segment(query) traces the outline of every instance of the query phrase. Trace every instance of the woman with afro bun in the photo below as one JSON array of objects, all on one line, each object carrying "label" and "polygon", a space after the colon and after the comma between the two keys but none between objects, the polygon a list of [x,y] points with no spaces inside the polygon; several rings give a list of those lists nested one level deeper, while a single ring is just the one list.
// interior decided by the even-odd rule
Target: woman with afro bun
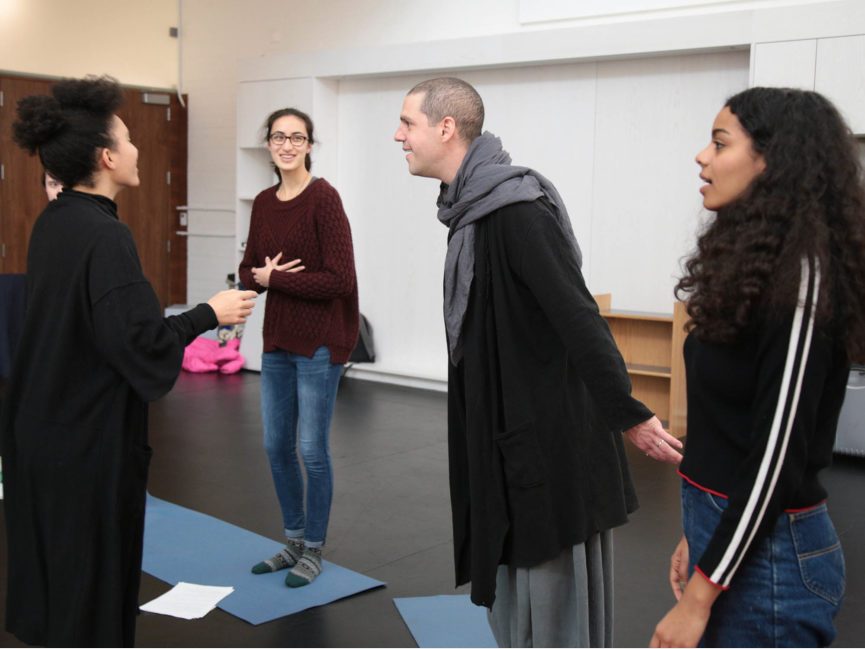
[{"label": "woman with afro bun", "polygon": [[701,235],[676,290],[688,298],[690,330],[685,346],[688,401],[688,439],[681,467],[684,534],[671,559],[670,582],[678,603],[658,624],[650,646],[828,646],[836,635],[834,623],[845,589],[844,556],[826,506],[827,494],[818,473],[830,463],[837,423],[851,363],[865,358],[865,194],[854,139],[835,107],[819,93],[781,88],[752,88],[731,97],[714,121],[710,144],[698,154],[704,208],[716,212]]},{"label": "woman with afro bun", "polygon": [[169,392],[179,373],[185,346],[199,334],[218,325],[242,323],[252,310],[254,292],[224,291],[183,314],[163,319],[159,301],[143,273],[130,230],[119,221],[114,198],[122,188],[138,186],[138,152],[123,121],[117,116],[122,91],[114,79],[92,78],[58,81],[50,96],[32,96],[20,100],[13,136],[19,145],[39,156],[46,172],[61,182],[64,191],[47,206],[34,225],[28,253],[25,327],[10,378],[0,425],[0,449],[3,458],[8,562],[6,628],[26,643],[53,646],[133,646],[142,550],[146,480],[151,450],[147,443],[147,403]]}]

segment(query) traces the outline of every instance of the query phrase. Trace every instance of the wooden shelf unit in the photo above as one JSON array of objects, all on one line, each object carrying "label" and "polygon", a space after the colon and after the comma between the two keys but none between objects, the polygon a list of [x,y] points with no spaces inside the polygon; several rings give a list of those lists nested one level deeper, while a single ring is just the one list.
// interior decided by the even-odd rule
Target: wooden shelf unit
[{"label": "wooden shelf unit", "polygon": [[606,319],[620,352],[624,358],[632,384],[634,396],[655,412],[672,434],[680,438],[686,434],[686,418],[687,412],[684,362],[682,354],[685,335],[684,327],[688,319],[684,303],[675,302],[672,314],[663,314],[612,309],[612,294],[594,295],[602,316]]}]

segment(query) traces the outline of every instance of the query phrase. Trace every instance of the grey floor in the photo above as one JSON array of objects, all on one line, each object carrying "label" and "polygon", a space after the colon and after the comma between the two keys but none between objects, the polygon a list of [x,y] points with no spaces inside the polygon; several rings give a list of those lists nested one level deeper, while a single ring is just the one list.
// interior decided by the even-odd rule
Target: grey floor
[{"label": "grey floor", "polygon": [[[373,646],[415,646],[392,601],[396,597],[466,592],[464,588],[454,591],[448,492],[444,394],[346,379],[340,388],[331,438],[336,486],[325,558],[388,583],[386,587],[254,627],[217,609],[198,621],[184,621],[148,613],[138,618],[137,646]],[[155,496],[201,511],[271,538],[280,539],[280,517],[260,439],[259,376],[251,372],[230,376],[184,374],[172,393],[151,408],[151,444],[155,450],[149,488]],[[668,557],[680,535],[677,475],[671,467],[658,465],[637,452],[628,451],[642,506],[628,525],[616,531],[616,645],[646,646],[654,625],[673,602],[666,580]],[[865,524],[861,502],[865,487],[865,460],[837,456],[835,464],[825,475],[833,516],[847,553],[848,595],[839,617],[837,646],[861,646],[865,637]],[[140,601],[147,601],[169,589],[166,584],[144,574]],[[0,539],[4,560],[0,568],[0,604],[5,604],[5,536]],[[0,631],[0,646],[20,646],[13,637]]]}]

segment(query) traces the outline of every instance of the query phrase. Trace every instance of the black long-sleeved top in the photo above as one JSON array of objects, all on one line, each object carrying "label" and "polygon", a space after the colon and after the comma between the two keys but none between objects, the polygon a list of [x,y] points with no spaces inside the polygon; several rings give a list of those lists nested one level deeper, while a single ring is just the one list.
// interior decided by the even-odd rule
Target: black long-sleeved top
[{"label": "black long-sleeved top", "polygon": [[180,371],[184,347],[194,336],[218,324],[212,308],[204,303],[184,314],[163,319],[159,301],[143,274],[129,228],[118,221],[115,203],[107,198],[67,189],[47,207],[34,226],[28,254],[26,317],[0,420],[4,478],[8,567],[6,628],[26,643],[53,646],[129,646],[133,645],[142,549],[146,477],[151,451],[147,443],[147,403],[169,392]]},{"label": "black long-sleeved top", "polygon": [[624,524],[637,504],[625,457],[621,432],[651,417],[652,413],[631,396],[627,371],[607,325],[585,285],[573,247],[543,200],[503,207],[476,224],[475,272],[463,327],[464,357],[458,366],[449,365],[449,459],[457,585],[472,581],[472,602],[491,607],[495,597],[495,576],[498,565],[534,566],[558,556],[564,548],[586,541],[592,534]]},{"label": "black long-sleeved top", "polygon": [[711,582],[723,588],[735,587],[734,574],[759,539],[770,533],[782,511],[810,508],[827,498],[817,473],[830,463],[836,427],[850,365],[837,337],[832,335],[830,327],[814,324],[819,282],[813,266],[803,262],[798,309],[793,313],[779,314],[763,309],[734,344],[709,344],[690,334],[685,344],[688,403],[688,437],[680,474],[700,489],[728,498],[728,505],[704,554],[697,558],[697,569]]}]

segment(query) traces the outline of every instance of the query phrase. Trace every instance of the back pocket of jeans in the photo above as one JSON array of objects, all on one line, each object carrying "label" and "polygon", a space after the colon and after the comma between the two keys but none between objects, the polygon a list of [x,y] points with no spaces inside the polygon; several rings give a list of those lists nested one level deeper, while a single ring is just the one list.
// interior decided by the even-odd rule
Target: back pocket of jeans
[{"label": "back pocket of jeans", "polygon": [[835,605],[839,604],[845,592],[845,567],[843,554],[838,537],[824,505],[810,511],[790,515],[790,527],[797,554],[801,577],[805,586],[816,595]]},{"label": "back pocket of jeans", "polygon": [[509,486],[526,488],[538,486],[544,482],[544,466],[535,431],[531,423],[527,423],[496,437],[495,441],[502,455],[506,480]]}]

